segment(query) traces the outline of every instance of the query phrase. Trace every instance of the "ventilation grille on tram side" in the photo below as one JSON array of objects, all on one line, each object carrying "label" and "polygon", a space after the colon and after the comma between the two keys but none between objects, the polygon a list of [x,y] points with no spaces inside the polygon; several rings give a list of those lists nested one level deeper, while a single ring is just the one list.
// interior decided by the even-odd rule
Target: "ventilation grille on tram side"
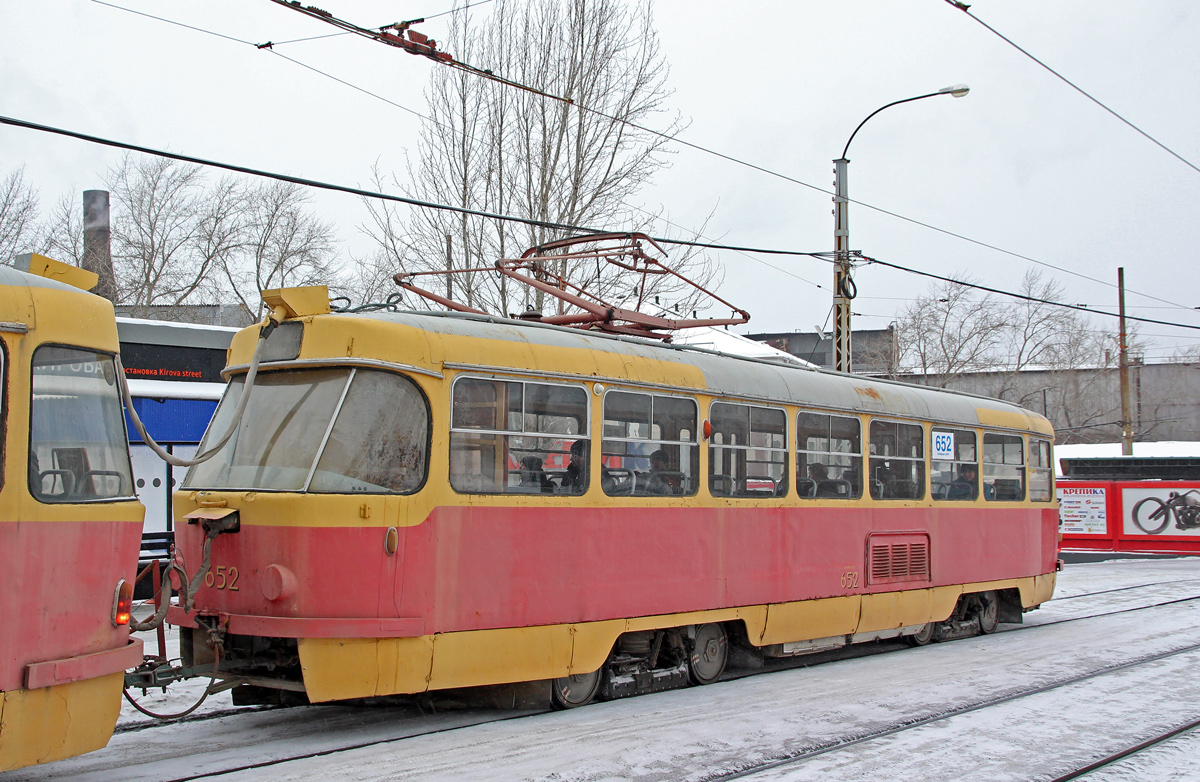
[{"label": "ventilation grille on tram side", "polygon": [[868,583],[876,584],[930,580],[929,536],[922,533],[902,533],[898,534],[879,534],[868,536]]}]

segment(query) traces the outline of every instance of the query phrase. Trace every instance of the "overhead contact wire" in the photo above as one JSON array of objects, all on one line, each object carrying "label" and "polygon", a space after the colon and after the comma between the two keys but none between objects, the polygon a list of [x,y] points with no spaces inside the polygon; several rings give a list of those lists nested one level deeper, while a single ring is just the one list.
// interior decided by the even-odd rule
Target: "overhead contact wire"
[{"label": "overhead contact wire", "polygon": [[[581,110],[612,122],[616,122],[657,137],[813,190],[834,197],[834,192],[821,187],[733,156],[684,140],[676,134],[668,134],[575,102],[570,99],[551,94],[501,77],[490,71],[454,61],[447,64],[489,79],[574,106]],[[969,237],[871,204],[846,197],[846,201],[894,218],[970,243],[1111,288],[1117,287],[1112,282],[1094,277]],[[365,37],[374,38],[371,31],[333,17],[326,17],[307,14],[336,26],[358,30]],[[1184,305],[1127,288],[1127,292],[1139,295],[1184,309]],[[289,5],[283,0],[271,0],[282,5]],[[715,247],[714,249],[735,249]]]},{"label": "overhead contact wire", "polygon": [[[668,140],[810,189],[832,196],[833,192],[795,178],[684,140],[675,135],[667,134],[543,92],[498,77],[488,72],[472,68],[469,72],[539,94],[545,97],[564,101],[580,109]],[[963,241],[1111,288],[1116,287],[1113,283],[1043,261],[978,240],[848,197],[848,202]],[[229,36],[98,0],[92,1],[106,6],[258,48],[267,47]],[[435,124],[436,120],[320,70],[280,54],[288,61],[383,101]],[[798,256],[823,257],[818,253],[760,250],[713,244],[689,243],[672,240],[663,241],[701,248]],[[1127,292],[1182,309],[1193,308],[1127,287]],[[462,9],[453,9],[438,16],[492,1],[483,0],[478,3],[469,3]],[[819,288],[824,288],[819,284],[791,275]],[[778,268],[759,260],[762,264],[774,269]],[[353,32],[345,29],[344,35]]]},{"label": "overhead contact wire", "polygon": [[[337,192],[342,192],[369,198],[398,202],[420,207],[565,231],[595,234],[607,233],[611,231],[500,214],[432,202],[282,174],[165,151],[8,117],[0,116],[0,123],[64,136],[99,144],[185,162]],[[1082,307],[981,285],[911,268],[862,255],[856,251],[855,257],[867,262],[922,276],[1022,300],[1113,317],[1119,316]],[[727,245],[651,236],[657,243],[754,253],[810,257],[833,262],[828,251],[812,252]],[[1125,320],[1188,329],[1200,330],[1200,326],[1127,315]]]},{"label": "overhead contact wire", "polygon": [[1133,130],[1195,171],[1200,172],[1200,168],[1173,150],[1092,95],[1006,36],[970,12],[968,5],[958,0],[946,0],[946,2],[962,11],[968,16],[1072,88]]},{"label": "overhead contact wire", "polygon": [[[1073,310],[1112,317],[1120,317],[1119,313],[1108,313],[1073,304],[1058,302],[969,282],[880,260],[874,257],[862,256],[862,260],[913,274],[959,285],[965,287],[992,293],[1031,302],[1051,305]],[[1126,315],[1125,320],[1187,329],[1200,330],[1200,325],[1185,324]]]}]

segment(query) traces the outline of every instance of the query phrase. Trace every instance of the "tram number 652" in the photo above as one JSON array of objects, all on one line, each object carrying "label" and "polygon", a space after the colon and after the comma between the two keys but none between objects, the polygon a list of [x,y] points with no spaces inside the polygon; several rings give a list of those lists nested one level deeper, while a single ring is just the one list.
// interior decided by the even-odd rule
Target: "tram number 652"
[{"label": "tram number 652", "polygon": [[219,590],[239,591],[237,584],[240,575],[237,567],[233,566],[217,566],[214,570],[210,570],[206,575],[204,580],[205,586],[212,588],[214,587]]},{"label": "tram number 652", "polygon": [[842,573],[840,582],[843,589],[853,589],[859,587],[859,572],[854,570],[849,570]]}]

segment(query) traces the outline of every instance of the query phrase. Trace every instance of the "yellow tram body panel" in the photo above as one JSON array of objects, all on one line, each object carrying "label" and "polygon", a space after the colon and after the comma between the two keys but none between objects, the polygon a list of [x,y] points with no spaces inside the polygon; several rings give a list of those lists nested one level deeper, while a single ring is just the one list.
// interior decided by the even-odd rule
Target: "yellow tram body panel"
[{"label": "yellow tram body panel", "polygon": [[475,686],[550,679],[594,671],[603,665],[618,638],[622,633],[721,622],[743,621],[749,638],[757,647],[897,629],[947,620],[961,594],[994,590],[1017,589],[1024,607],[1033,607],[1051,596],[1055,575],[1037,577],[875,594],[844,596],[795,602],[586,623],[471,631],[399,638],[300,638],[299,646],[305,691],[312,702],[320,702]]},{"label": "yellow tram body panel", "polygon": [[0,693],[0,772],[71,757],[105,747],[110,739],[120,711],[124,671],[95,678],[31,690],[18,690]]}]

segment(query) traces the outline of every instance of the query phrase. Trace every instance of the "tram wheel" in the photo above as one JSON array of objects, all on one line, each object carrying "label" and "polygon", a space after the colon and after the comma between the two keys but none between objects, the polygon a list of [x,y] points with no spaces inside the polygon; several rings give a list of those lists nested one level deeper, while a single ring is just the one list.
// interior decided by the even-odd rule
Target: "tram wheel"
[{"label": "tram wheel", "polygon": [[924,625],[917,633],[907,636],[907,640],[910,645],[916,647],[927,645],[933,640],[936,627],[935,623],[930,622]]},{"label": "tram wheel", "polygon": [[694,640],[688,660],[689,681],[697,685],[706,685],[715,682],[720,676],[726,665],[728,657],[728,638],[723,626],[716,623],[697,625]]},{"label": "tram wheel", "polygon": [[979,619],[980,633],[984,635],[994,633],[998,626],[998,616],[999,600],[995,591],[987,591],[979,595]]},{"label": "tram wheel", "polygon": [[581,707],[591,702],[599,691],[604,670],[603,666],[594,672],[581,674],[573,674],[566,677],[558,678],[552,681],[551,701],[553,708],[561,710]]}]

